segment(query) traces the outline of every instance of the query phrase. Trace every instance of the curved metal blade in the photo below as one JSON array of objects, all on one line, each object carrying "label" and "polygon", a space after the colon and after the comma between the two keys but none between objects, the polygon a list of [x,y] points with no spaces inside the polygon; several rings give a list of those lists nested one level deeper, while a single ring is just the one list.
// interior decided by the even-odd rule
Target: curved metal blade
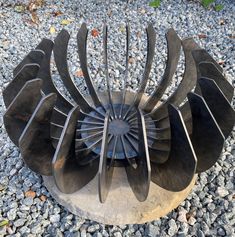
[{"label": "curved metal blade", "polygon": [[58,109],[67,114],[73,107],[73,105],[58,91],[53,82],[51,77],[50,64],[52,51],[54,43],[51,40],[47,39],[43,39],[39,45],[38,44],[37,49],[40,49],[45,52],[45,56],[40,66],[38,73],[37,77],[43,80],[43,82],[42,90],[45,94],[54,93],[58,96],[57,97],[56,105]]},{"label": "curved metal blade", "polygon": [[161,187],[168,190],[173,191],[180,191],[184,189],[189,185],[192,180],[195,173],[197,162],[196,156],[188,134],[182,117],[180,112],[177,108],[172,105],[169,105],[168,110],[171,128],[171,149],[170,154],[168,159],[165,163],[161,164],[157,164],[151,163],[152,173],[152,181]]},{"label": "curved metal blade", "polygon": [[74,152],[75,150],[74,143],[75,133],[77,122],[77,118],[78,120],[80,114],[79,107],[75,107],[69,113],[61,136],[53,159],[52,165],[53,173],[55,180],[57,186],[60,191],[67,194],[72,193],[80,189],[92,180],[96,174],[98,170],[99,162],[97,159],[92,161],[84,166],[79,166],[76,161]]},{"label": "curved metal blade", "polygon": [[142,111],[138,108],[137,117],[138,117],[139,129],[138,155],[136,158],[136,162],[137,166],[135,169],[134,167],[130,165],[126,167],[125,167],[127,175],[128,181],[136,197],[140,202],[145,201],[148,195],[149,191],[150,182],[151,176],[151,171],[149,155],[148,150],[148,146],[146,132],[144,118]]},{"label": "curved metal blade", "polygon": [[37,50],[32,50],[16,67],[13,71],[13,76],[15,77],[21,70],[25,65],[30,64],[36,64],[40,65],[42,61],[44,56],[45,56],[44,52],[42,50],[36,49]]},{"label": "curved metal blade", "polygon": [[37,64],[27,64],[23,66],[23,67],[3,91],[3,98],[6,108],[9,106],[14,99],[25,84],[28,81],[37,78],[37,74],[39,69],[39,65]]},{"label": "curved metal blade", "polygon": [[75,85],[70,76],[69,70],[68,69],[67,56],[67,52],[68,44],[70,36],[68,32],[67,31],[63,29],[58,35],[55,39],[54,47],[53,49],[55,61],[57,68],[62,80],[63,80],[64,84],[68,90],[75,102],[80,106],[81,110],[82,110],[87,113],[91,112],[92,108],[83,96]]},{"label": "curved metal blade", "polygon": [[166,89],[169,85],[176,70],[180,55],[181,44],[181,40],[173,29],[171,29],[167,32],[166,37],[167,41],[168,55],[166,64],[166,68],[163,77],[153,93],[143,107],[144,112],[151,112],[155,106],[159,101],[163,95]]},{"label": "curved metal blade", "polygon": [[179,85],[172,95],[168,98],[166,102],[151,112],[152,116],[154,119],[158,119],[163,118],[168,116],[168,104],[172,104],[176,106],[178,106],[184,101],[186,97],[188,92],[189,92],[195,87],[197,80],[197,70],[192,54],[192,50],[196,49],[200,48],[199,47],[192,38],[189,38],[182,41],[182,42],[185,58],[185,70],[183,78]]},{"label": "curved metal blade", "polygon": [[40,91],[42,84],[42,80],[40,79],[36,79],[26,82],[22,89],[19,92],[7,109],[3,117],[5,128],[10,138],[15,145],[18,146],[18,141],[30,118],[34,111],[42,96]]},{"label": "curved metal blade", "polygon": [[193,132],[191,136],[192,143],[196,154],[198,163],[197,164],[197,172],[201,172],[205,171],[215,164],[218,159],[223,148],[224,142],[224,137],[218,125],[206,103],[202,97],[194,93],[188,93],[188,99],[191,109],[192,113],[193,127]]},{"label": "curved metal blade", "polygon": [[157,164],[161,164],[166,162],[169,156],[170,152],[171,151],[164,151],[156,149],[154,149],[150,147],[149,146],[149,151],[150,161]]},{"label": "curved metal blade", "polygon": [[[112,178],[114,168],[113,164],[112,166],[109,165],[111,161],[107,159],[108,139],[109,124],[110,118],[110,112],[109,110],[106,114],[105,118],[103,134],[101,149],[100,158],[99,169],[98,174],[98,178],[99,196],[100,202],[104,203],[107,197],[109,189],[110,189]],[[115,156],[115,145],[113,152]]]},{"label": "curved metal blade", "polygon": [[235,121],[235,112],[231,106],[230,103],[220,89],[215,81],[207,78],[199,78],[199,83],[203,97],[205,100],[208,106],[219,126],[225,137],[226,138],[227,138],[233,129],[233,128]]},{"label": "curved metal blade", "polygon": [[50,120],[53,109],[56,102],[56,94],[52,93],[42,98],[26,126],[19,140],[19,145],[20,151],[25,162],[30,169],[42,175],[52,175],[52,167],[51,162],[55,151],[51,141],[50,134]]},{"label": "curved metal blade", "polygon": [[233,97],[234,92],[234,88],[226,79],[223,75],[212,62],[202,62],[198,65],[201,77],[209,78],[214,80],[223,93],[226,98],[227,98],[229,102],[231,102]]},{"label": "curved metal blade", "polygon": [[97,94],[92,82],[88,71],[87,60],[87,40],[88,30],[85,23],[83,23],[77,35],[78,52],[81,66],[81,68],[83,72],[87,87],[88,87],[89,93],[92,99],[95,106],[97,107],[101,106],[102,108],[103,106]]}]

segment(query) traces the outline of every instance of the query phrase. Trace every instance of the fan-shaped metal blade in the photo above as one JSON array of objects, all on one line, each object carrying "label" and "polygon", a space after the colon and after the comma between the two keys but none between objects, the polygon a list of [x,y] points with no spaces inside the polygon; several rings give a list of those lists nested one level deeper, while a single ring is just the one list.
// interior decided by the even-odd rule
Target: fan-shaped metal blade
[{"label": "fan-shaped metal blade", "polygon": [[83,72],[86,83],[87,86],[91,97],[95,106],[97,107],[101,106],[102,108],[103,106],[97,94],[92,82],[88,71],[87,60],[87,40],[88,30],[85,23],[83,23],[77,35],[78,52],[81,66],[81,68]]},{"label": "fan-shaped metal blade", "polygon": [[112,160],[108,159],[107,157],[108,141],[109,122],[110,118],[110,112],[109,110],[106,114],[104,125],[103,135],[101,148],[100,159],[98,177],[99,196],[100,202],[104,203],[107,197],[109,189],[110,189],[112,178],[114,167],[112,163],[114,163],[111,161],[113,160],[115,156],[115,152],[117,141],[117,137],[116,135],[114,146],[113,148]]},{"label": "fan-shaped metal blade", "polygon": [[185,61],[185,70],[183,78],[179,85],[174,92],[167,100],[167,101],[150,113],[152,118],[157,119],[163,118],[168,116],[168,104],[172,104],[176,106],[178,106],[184,101],[186,97],[188,92],[189,92],[195,87],[197,80],[197,70],[192,54],[192,50],[196,49],[200,48],[199,47],[192,38],[190,38],[182,41],[183,51],[184,49]]},{"label": "fan-shaped metal blade", "polygon": [[229,102],[231,102],[234,94],[234,87],[227,81],[223,75],[212,62],[202,62],[198,65],[200,73],[200,77],[209,78],[214,80],[220,89],[223,93],[226,98],[227,98]]},{"label": "fan-shaped metal blade", "polygon": [[66,193],[72,193],[80,189],[93,179],[96,174],[98,170],[99,162],[97,159],[91,162],[84,166],[79,166],[76,162],[75,154],[74,153],[75,149],[74,144],[74,140],[77,121],[80,112],[78,107],[74,107],[68,115],[66,122],[55,153],[53,160],[53,176],[54,174],[56,184],[60,191]]},{"label": "fan-shaped metal blade", "polygon": [[68,69],[67,56],[67,52],[68,44],[70,37],[69,33],[65,30],[62,30],[55,39],[54,47],[53,49],[55,61],[58,71],[64,84],[68,90],[74,100],[77,104],[79,104],[81,110],[88,113],[92,111],[92,109],[88,102],[86,100],[75,85],[70,76],[69,70]]},{"label": "fan-shaped metal blade", "polygon": [[42,175],[52,175],[52,166],[51,162],[55,151],[51,141],[50,134],[50,121],[53,108],[56,102],[56,94],[52,93],[42,98],[31,117],[24,130],[19,140],[19,145],[20,151],[25,162],[30,169]]},{"label": "fan-shaped metal blade", "polygon": [[205,171],[215,164],[218,159],[223,148],[224,142],[224,137],[218,125],[206,103],[202,97],[194,93],[188,93],[188,99],[191,109],[193,125],[193,132],[191,136],[192,143],[196,154],[198,163],[197,164],[197,172],[201,172]]},{"label": "fan-shaped metal blade", "polygon": [[43,39],[39,45],[38,44],[37,49],[40,49],[44,51],[45,55],[45,56],[40,66],[38,73],[37,77],[43,80],[43,82],[42,90],[45,94],[54,93],[58,96],[57,97],[56,105],[58,109],[67,114],[72,108],[73,106],[57,89],[54,84],[51,77],[50,64],[52,51],[54,44],[51,40],[47,39]]},{"label": "fan-shaped metal blade", "polygon": [[37,78],[37,74],[39,69],[39,65],[37,64],[26,64],[18,73],[8,85],[3,92],[3,98],[6,108],[7,108],[17,95],[27,81]]},{"label": "fan-shaped metal blade", "polygon": [[4,121],[5,128],[10,138],[15,145],[18,146],[18,141],[21,135],[29,120],[41,98],[42,97],[40,89],[42,85],[42,80],[40,79],[35,79],[27,82],[25,84],[11,103],[7,109],[3,117]]},{"label": "fan-shaped metal blade", "polygon": [[167,33],[166,35],[168,52],[168,57],[167,59],[165,72],[162,79],[157,87],[144,106],[143,109],[146,112],[151,112],[157,103],[162,97],[166,89],[169,85],[176,70],[180,55],[181,44],[181,40],[173,29],[170,29]]},{"label": "fan-shaped metal blade", "polygon": [[207,78],[199,78],[199,83],[203,97],[205,100],[212,113],[218,124],[226,139],[228,137],[232,130],[234,125],[235,117],[235,112],[231,106],[230,103],[220,89],[215,81]]},{"label": "fan-shaped metal blade", "polygon": [[40,65],[45,55],[43,51],[42,50],[36,49],[37,50],[32,50],[16,67],[13,71],[13,76],[15,77],[21,70],[25,65],[30,64],[35,64]]},{"label": "fan-shaped metal blade", "polygon": [[130,165],[126,167],[125,166],[126,170],[128,181],[136,197],[139,201],[145,201],[148,195],[149,191],[150,182],[151,176],[151,171],[149,155],[148,150],[148,146],[146,133],[144,117],[142,112],[139,108],[137,114],[139,126],[139,132],[138,151],[138,155],[135,160],[136,160],[136,164],[137,166],[135,169],[134,167]]},{"label": "fan-shaped metal blade", "polygon": [[169,157],[167,161],[163,164],[159,164],[151,163],[152,173],[152,181],[161,187],[171,191],[180,191],[184,189],[189,185],[192,180],[196,170],[197,160],[195,153],[188,134],[182,117],[180,112],[177,108],[172,105],[169,105],[169,115],[171,130],[171,149]]}]

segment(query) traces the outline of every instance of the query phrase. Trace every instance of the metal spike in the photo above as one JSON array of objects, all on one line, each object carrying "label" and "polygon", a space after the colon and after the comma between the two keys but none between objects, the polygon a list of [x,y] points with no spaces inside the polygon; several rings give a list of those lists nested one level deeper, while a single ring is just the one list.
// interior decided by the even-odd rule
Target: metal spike
[{"label": "metal spike", "polygon": [[152,110],[159,101],[163,95],[166,89],[169,85],[171,81],[176,70],[180,55],[181,44],[181,40],[173,29],[170,29],[167,33],[166,35],[168,52],[168,57],[167,59],[165,72],[159,84],[144,106],[143,105],[143,110],[146,112],[151,112]]},{"label": "metal spike", "polygon": [[42,90],[46,95],[50,93],[55,93],[57,96],[56,107],[63,112],[67,114],[72,108],[73,106],[57,89],[54,84],[51,77],[50,64],[51,59],[51,55],[54,44],[51,40],[47,39],[43,39],[39,45],[38,44],[37,49],[40,49],[44,51],[45,55],[45,56],[40,66],[40,68],[38,72],[38,78],[42,79],[43,83]]},{"label": "metal spike", "polygon": [[180,111],[172,105],[169,105],[169,116],[171,128],[171,149],[170,154],[168,159],[165,163],[161,164],[151,164],[152,172],[152,181],[161,187],[168,190],[177,192],[185,189],[189,185],[192,180],[195,173],[197,162],[196,156],[188,134],[182,117]]},{"label": "metal spike", "polygon": [[138,113],[137,113],[139,125],[139,137],[138,150],[139,148],[138,157],[137,156],[136,159],[137,167],[135,168],[129,165],[130,166],[125,167],[128,179],[128,181],[136,197],[140,202],[145,201],[148,195],[150,183],[151,174],[151,170],[149,157],[147,139],[145,126],[143,113],[138,108]]},{"label": "metal spike", "polygon": [[228,137],[232,130],[234,125],[235,117],[235,112],[231,106],[230,103],[225,96],[215,81],[207,78],[199,78],[199,83],[203,97],[205,100],[209,108],[217,122],[219,126],[225,137],[226,138]]},{"label": "metal spike", "polygon": [[18,141],[23,131],[41,98],[41,93],[40,89],[42,85],[42,80],[38,79],[34,79],[25,83],[25,84],[11,103],[7,109],[3,117],[5,128],[10,138],[15,145],[18,146]]},{"label": "metal spike", "polygon": [[85,166],[79,166],[76,162],[74,151],[74,144],[73,140],[75,136],[75,132],[76,128],[77,120],[79,117],[79,107],[74,107],[69,113],[61,136],[52,162],[53,172],[56,184],[59,190],[64,193],[72,193],[80,189],[88,183],[96,174],[98,170],[98,160],[93,161],[89,164]]},{"label": "metal spike", "polygon": [[67,31],[63,29],[58,35],[55,39],[54,47],[53,49],[55,61],[58,71],[64,84],[68,90],[74,100],[77,104],[79,104],[81,110],[88,113],[92,111],[91,107],[84,97],[75,85],[70,76],[69,70],[68,69],[67,56],[67,52],[68,44],[70,36],[68,32]]},{"label": "metal spike", "polygon": [[97,107],[103,107],[103,106],[97,94],[92,82],[88,71],[87,60],[87,40],[88,30],[85,23],[83,23],[77,35],[78,52],[80,60],[81,68],[83,72],[84,77],[90,94],[94,104]]},{"label": "metal spike", "polygon": [[26,64],[18,73],[8,85],[3,92],[3,98],[6,108],[8,107],[17,95],[27,81],[37,78],[37,74],[39,69],[39,65],[37,64]]},{"label": "metal spike", "polygon": [[50,120],[53,108],[56,102],[56,94],[52,93],[42,98],[31,117],[24,130],[19,140],[19,145],[20,151],[25,162],[30,169],[42,175],[51,175],[52,173],[51,167],[52,169],[51,163],[54,153],[54,148],[51,142],[50,133]]},{"label": "metal spike", "polygon": [[197,172],[201,172],[205,171],[215,164],[218,159],[223,148],[224,142],[224,136],[206,103],[202,97],[194,93],[188,93],[188,100],[191,108],[193,124],[193,132],[191,136],[192,143],[197,157]]}]

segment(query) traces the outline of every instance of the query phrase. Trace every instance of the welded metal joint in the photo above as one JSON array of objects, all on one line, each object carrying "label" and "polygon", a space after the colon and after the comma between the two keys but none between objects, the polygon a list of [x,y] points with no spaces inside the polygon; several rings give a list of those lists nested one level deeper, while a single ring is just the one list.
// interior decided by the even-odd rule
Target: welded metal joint
[{"label": "welded metal joint", "polygon": [[[85,23],[80,28],[77,36],[78,52],[85,81],[90,95],[85,97],[78,89],[71,78],[67,62],[67,51],[70,35],[66,30],[62,30],[53,42],[47,39],[43,39],[36,49],[31,51],[14,70],[14,78],[5,89],[3,93],[4,102],[7,109],[4,116],[4,124],[11,140],[19,148],[25,162],[30,169],[42,175],[53,175],[57,186],[60,191],[66,193],[72,193],[82,188],[98,174],[98,186],[100,202],[105,202],[109,191],[115,166],[122,166],[126,170],[128,181],[133,192],[139,201],[144,201],[148,196],[151,181],[165,189],[178,192],[186,188],[190,183],[196,173],[205,171],[214,165],[218,159],[223,148],[224,142],[233,128],[235,119],[235,113],[230,104],[233,96],[234,89],[224,77],[222,69],[206,51],[198,46],[192,38],[181,40],[172,28],[166,34],[168,53],[164,75],[152,94],[148,97],[145,93],[153,61],[156,41],[156,34],[152,25],[148,26],[146,30],[148,43],[146,64],[143,76],[137,93],[127,90],[127,86],[129,55],[130,27],[126,26],[126,69],[123,89],[119,92],[112,92],[108,70],[108,26],[104,26],[103,36],[105,75],[107,92],[98,92],[93,84],[88,68],[87,55],[87,40],[88,30]],[[185,72],[179,85],[165,102],[161,102],[161,98],[169,86],[176,71],[182,47],[185,57]],[[52,51],[54,54],[55,62],[61,78],[72,98],[73,102],[64,97],[55,86],[51,77],[50,63]]]}]

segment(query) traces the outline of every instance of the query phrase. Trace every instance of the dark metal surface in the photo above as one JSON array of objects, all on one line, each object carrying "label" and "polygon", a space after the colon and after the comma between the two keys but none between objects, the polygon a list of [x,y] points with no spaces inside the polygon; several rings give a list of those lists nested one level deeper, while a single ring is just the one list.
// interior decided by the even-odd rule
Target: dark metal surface
[{"label": "dark metal surface", "polygon": [[[168,55],[165,72],[162,79],[151,96],[146,96],[145,92],[154,56],[156,36],[153,26],[149,25],[146,31],[148,42],[146,63],[143,77],[137,92],[127,91],[127,82],[129,75],[130,27],[126,26],[126,64],[123,87],[120,92],[111,91],[111,79],[108,66],[108,28],[105,23],[103,30],[103,51],[105,75],[107,90],[99,93],[95,88],[89,74],[87,59],[87,42],[88,30],[85,23],[80,28],[77,37],[79,58],[89,95],[83,96],[75,85],[70,75],[67,60],[68,45],[70,36],[66,30],[62,30],[56,38],[54,44],[51,40],[43,39],[36,49],[31,51],[14,70],[14,78],[2,93],[6,108],[4,119],[5,127],[12,141],[19,147],[25,163],[34,171],[43,175],[53,175],[57,186],[64,193],[72,193],[82,188],[98,174],[98,186],[100,202],[105,202],[111,185],[114,167],[119,166],[125,168],[129,184],[134,194],[139,201],[145,201],[148,195],[151,180],[156,184],[165,189],[176,192],[183,190],[190,184],[196,172],[202,172],[210,168],[218,159],[223,148],[224,141],[229,135],[234,126],[235,118],[235,113],[230,104],[232,100],[234,89],[225,78],[222,69],[210,55],[196,44],[191,38],[180,40],[173,28],[167,32]],[[160,104],[163,95],[170,84],[176,70],[182,44],[185,60],[185,72],[179,85],[167,100]],[[73,99],[74,104],[63,96],[55,86],[51,76],[50,63],[53,50],[57,69],[64,84]]]}]

